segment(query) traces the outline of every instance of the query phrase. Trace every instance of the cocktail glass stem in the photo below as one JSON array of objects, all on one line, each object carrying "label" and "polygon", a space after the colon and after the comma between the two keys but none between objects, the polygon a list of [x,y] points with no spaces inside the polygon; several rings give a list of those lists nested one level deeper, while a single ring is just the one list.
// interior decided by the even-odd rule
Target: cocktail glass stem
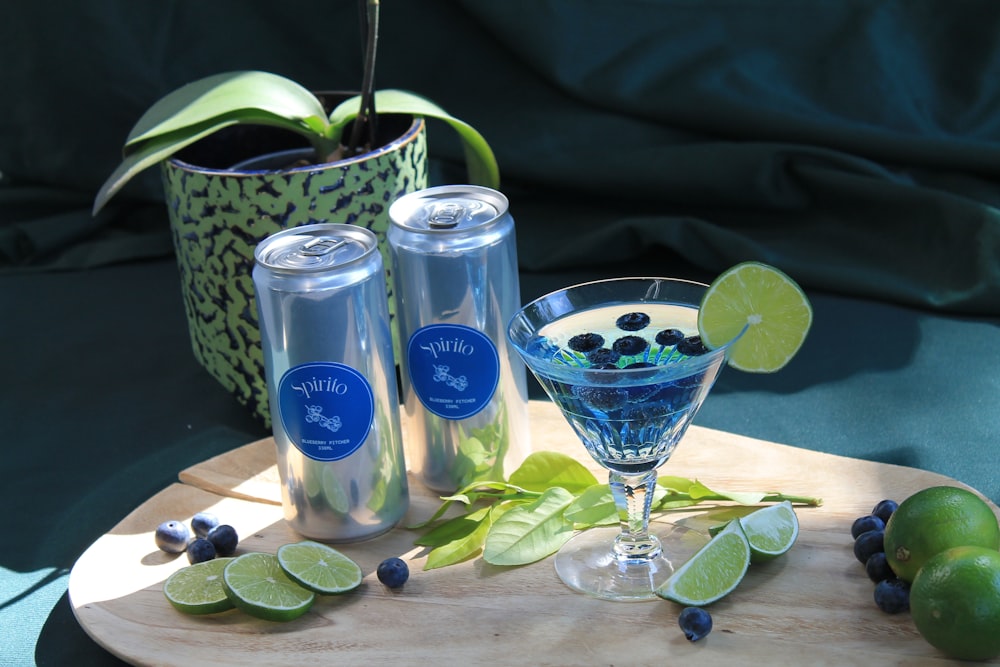
[{"label": "cocktail glass stem", "polygon": [[609,482],[620,522],[621,530],[613,545],[614,554],[619,560],[650,559],[659,556],[662,550],[660,540],[648,531],[651,508],[657,476],[656,470],[652,470],[641,475],[625,475],[611,470],[609,477]]}]

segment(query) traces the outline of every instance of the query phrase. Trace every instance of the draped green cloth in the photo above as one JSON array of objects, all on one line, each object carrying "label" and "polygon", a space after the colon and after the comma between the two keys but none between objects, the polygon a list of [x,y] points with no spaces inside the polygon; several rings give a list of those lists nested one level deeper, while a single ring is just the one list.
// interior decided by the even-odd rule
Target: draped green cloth
[{"label": "draped green cloth", "polygon": [[[989,2],[847,1],[577,0],[388,2],[384,4],[377,84],[422,93],[481,130],[496,150],[521,237],[521,263],[530,270],[556,270],[629,259],[653,248],[668,247],[711,273],[746,258],[770,261],[811,287],[953,312],[990,315],[1000,312],[1000,185],[1000,6]],[[359,86],[360,51],[354,2],[299,3],[299,13],[266,2],[134,3],[121,0],[96,6],[22,5],[5,27],[4,89],[11,101],[1,107],[0,267],[9,270],[73,268],[170,253],[155,173],[127,191],[105,216],[92,221],[87,211],[94,192],[116,163],[118,150],[133,121],[158,97],[194,78],[229,69],[269,69],[316,89]],[[445,128],[432,127],[431,156],[454,168],[459,150]],[[16,25],[44,26],[46,40]]]},{"label": "draped green cloth", "polygon": [[[639,272],[710,277],[738,260],[759,259],[780,267],[804,285],[815,307],[815,326],[796,360],[771,377],[725,372],[695,423],[816,450],[936,471],[971,485],[998,502],[1000,261],[1000,4],[984,0],[389,0],[383,2],[377,85],[420,92],[481,131],[495,149],[516,222],[524,298],[582,280]],[[355,1],[178,0],[166,2],[9,2],[0,25],[0,364],[5,389],[0,404],[4,435],[0,565],[0,665],[118,664],[77,625],[65,596],[69,568],[85,548],[189,465],[267,434],[196,362],[191,353],[159,177],[153,169],[131,184],[96,218],[89,213],[95,192],[115,166],[129,128],[156,99],[193,79],[227,70],[258,69],[281,73],[314,90],[359,87],[361,51]],[[431,122],[429,140],[434,182],[462,181],[461,148],[449,128]]]}]

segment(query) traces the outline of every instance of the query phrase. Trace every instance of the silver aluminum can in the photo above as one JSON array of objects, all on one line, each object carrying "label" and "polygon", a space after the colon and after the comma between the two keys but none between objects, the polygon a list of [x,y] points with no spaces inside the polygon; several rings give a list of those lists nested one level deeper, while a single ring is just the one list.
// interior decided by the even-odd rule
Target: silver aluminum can
[{"label": "silver aluminum can", "polygon": [[398,395],[383,264],[375,235],[363,227],[341,224],[315,224],[284,230],[267,238],[257,246],[252,277],[259,311],[262,344],[285,519],[296,532],[308,538],[330,542],[346,542],[369,538],[389,530],[400,521],[408,507],[409,498],[401,432]]},{"label": "silver aluminum can", "polygon": [[506,325],[521,304],[514,225],[505,195],[487,188],[463,185],[435,187],[408,194],[395,201],[389,209],[390,225],[387,234],[401,348],[401,379],[406,420],[405,441],[409,466],[431,490],[449,493],[474,481],[503,479],[529,454],[526,369],[506,342]]}]

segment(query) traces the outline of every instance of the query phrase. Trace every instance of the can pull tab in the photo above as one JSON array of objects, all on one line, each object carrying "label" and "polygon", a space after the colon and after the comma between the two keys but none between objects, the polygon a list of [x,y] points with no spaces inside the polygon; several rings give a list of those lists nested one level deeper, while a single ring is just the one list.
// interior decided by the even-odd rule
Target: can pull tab
[{"label": "can pull tab", "polygon": [[322,256],[330,253],[347,244],[347,240],[328,237],[317,237],[303,244],[300,249],[300,254],[308,256]]},{"label": "can pull tab", "polygon": [[428,224],[430,228],[444,229],[456,227],[459,223],[466,213],[465,207],[455,202],[446,202],[433,207],[428,218]]}]

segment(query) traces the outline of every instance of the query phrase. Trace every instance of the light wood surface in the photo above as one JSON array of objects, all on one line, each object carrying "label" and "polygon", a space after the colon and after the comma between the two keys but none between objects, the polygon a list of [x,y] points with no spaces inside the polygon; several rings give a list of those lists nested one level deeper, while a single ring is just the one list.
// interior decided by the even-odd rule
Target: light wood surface
[{"label": "light wood surface", "polygon": [[[180,472],[179,480],[137,508],[81,555],[70,576],[69,593],[76,618],[94,640],[120,658],[136,665],[405,665],[684,665],[931,665],[951,663],[919,637],[908,614],[889,616],[874,607],[872,584],[852,554],[851,522],[883,498],[901,499],[922,488],[938,484],[965,485],[926,471],[839,457],[693,426],[662,472],[696,478],[717,490],[781,491],[824,498],[822,507],[797,509],[802,532],[791,552],[769,563],[752,565],[741,586],[711,608],[715,630],[704,640],[690,644],[675,624],[679,607],[669,602],[619,603],[596,600],[570,591],[557,579],[550,559],[519,568],[494,568],[478,558],[442,569],[422,571],[427,551],[412,545],[417,534],[400,527],[369,541],[337,547],[360,564],[366,577],[357,592],[318,600],[309,614],[287,624],[259,621],[237,611],[195,618],[175,611],[162,596],[162,582],[188,560],[159,552],[152,541],[154,528],[165,519],[185,520],[207,509],[235,527],[241,538],[240,551],[274,551],[282,544],[301,539],[283,523],[272,439],[254,442]],[[575,456],[603,478],[557,410],[549,402],[531,402],[533,449],[561,451]],[[408,560],[412,577],[401,590],[389,591],[374,576],[378,562],[392,555]],[[438,497],[411,478],[411,506],[405,525],[428,518],[439,505]],[[703,510],[669,517],[702,529],[714,522]]]}]

